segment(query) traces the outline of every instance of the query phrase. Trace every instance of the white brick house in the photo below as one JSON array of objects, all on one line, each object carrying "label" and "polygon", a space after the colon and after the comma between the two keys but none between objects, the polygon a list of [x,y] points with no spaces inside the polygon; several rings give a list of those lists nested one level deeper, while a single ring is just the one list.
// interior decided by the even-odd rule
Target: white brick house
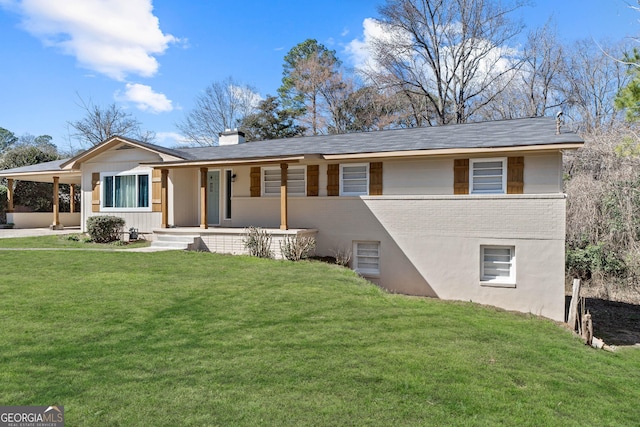
[{"label": "white brick house", "polygon": [[[243,134],[236,132],[223,133],[219,147],[170,149],[115,136],[71,159],[1,172],[0,177],[82,184],[82,204],[78,222],[83,226],[90,215],[121,215],[129,226],[157,235],[188,233],[197,236],[201,249],[234,253],[244,251],[237,238],[248,225],[273,229],[276,237],[288,234],[315,234],[318,255],[331,255],[338,251],[352,251],[351,266],[367,278],[394,292],[477,302],[562,320],[564,315],[564,270],[565,196],[562,192],[562,151],[580,147],[584,141],[574,133],[558,132],[554,118],[534,118],[504,121],[243,143]],[[16,224],[20,224],[19,213],[9,213]],[[54,216],[53,225],[60,226],[60,220]]]}]

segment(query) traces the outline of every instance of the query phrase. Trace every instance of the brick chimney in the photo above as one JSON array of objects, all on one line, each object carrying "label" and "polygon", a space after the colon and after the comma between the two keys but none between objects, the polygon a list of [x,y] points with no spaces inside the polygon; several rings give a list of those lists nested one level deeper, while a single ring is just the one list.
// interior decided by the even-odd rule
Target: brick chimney
[{"label": "brick chimney", "polygon": [[223,132],[219,134],[219,146],[230,145],[235,145],[245,143],[245,135],[241,130],[240,132],[237,128],[233,130],[227,129]]}]

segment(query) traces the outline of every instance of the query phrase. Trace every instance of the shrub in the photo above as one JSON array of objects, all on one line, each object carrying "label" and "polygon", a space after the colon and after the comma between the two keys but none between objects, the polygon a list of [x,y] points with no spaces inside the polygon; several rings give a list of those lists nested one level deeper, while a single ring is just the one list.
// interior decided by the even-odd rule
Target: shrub
[{"label": "shrub", "polygon": [[245,237],[243,238],[243,242],[250,255],[262,258],[273,258],[273,253],[271,250],[271,235],[263,229],[252,226],[248,228]]},{"label": "shrub", "polygon": [[603,243],[597,244],[588,244],[582,248],[567,248],[566,253],[566,268],[570,276],[575,276],[585,280],[590,279],[594,274],[598,273],[610,275],[621,276],[625,273],[626,268],[625,261],[618,256],[617,253],[608,248]]},{"label": "shrub", "polygon": [[87,219],[87,231],[92,240],[97,243],[107,243],[119,240],[121,231],[125,224],[124,218],[109,216],[92,216]]},{"label": "shrub", "polygon": [[316,244],[315,238],[304,236],[297,236],[285,236],[284,240],[280,242],[280,247],[283,257],[292,261],[297,261],[308,258],[311,253],[315,250]]},{"label": "shrub", "polygon": [[350,249],[338,248],[332,250],[332,254],[333,254],[335,259],[335,263],[344,267],[348,266],[352,256],[352,253]]}]

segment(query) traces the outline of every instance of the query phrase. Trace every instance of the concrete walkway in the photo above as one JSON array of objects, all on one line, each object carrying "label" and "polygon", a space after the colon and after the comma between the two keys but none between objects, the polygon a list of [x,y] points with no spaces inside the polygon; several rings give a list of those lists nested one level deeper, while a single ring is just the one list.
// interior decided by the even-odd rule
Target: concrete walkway
[{"label": "concrete walkway", "polygon": [[68,227],[62,230],[51,230],[47,228],[19,229],[0,229],[0,238],[8,238],[25,237],[42,236],[66,234],[80,233],[80,227]]}]

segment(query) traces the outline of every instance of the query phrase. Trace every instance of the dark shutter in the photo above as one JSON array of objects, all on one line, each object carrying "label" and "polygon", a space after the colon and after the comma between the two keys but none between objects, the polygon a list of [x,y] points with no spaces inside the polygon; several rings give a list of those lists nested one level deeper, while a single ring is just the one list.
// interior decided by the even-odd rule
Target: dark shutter
[{"label": "dark shutter", "polygon": [[455,159],[454,162],[454,194],[469,194],[469,159]]},{"label": "dark shutter", "polygon": [[507,194],[524,194],[524,157],[520,156],[521,157],[509,157],[507,164]]},{"label": "dark shutter", "polygon": [[382,162],[372,162],[369,166],[369,195],[383,195],[383,166]]}]

